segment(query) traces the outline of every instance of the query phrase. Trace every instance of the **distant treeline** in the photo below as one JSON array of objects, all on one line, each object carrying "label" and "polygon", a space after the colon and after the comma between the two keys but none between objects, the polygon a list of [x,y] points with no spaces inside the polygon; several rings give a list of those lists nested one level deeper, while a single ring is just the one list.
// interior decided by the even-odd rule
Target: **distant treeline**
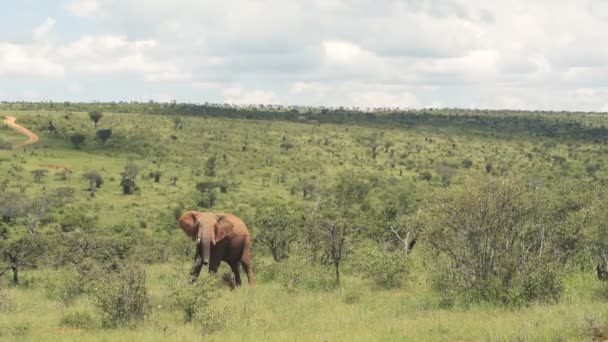
[{"label": "distant treeline", "polygon": [[340,107],[317,107],[270,105],[258,105],[240,106],[225,104],[194,104],[170,102],[151,102],[103,102],[83,103],[61,102],[1,102],[0,109],[21,110],[35,110],[69,112],[83,112],[92,111],[120,113],[214,117],[255,120],[270,120],[300,122],[315,124],[325,123],[336,124],[349,124],[378,125],[414,127],[419,126],[474,129],[502,134],[525,133],[542,136],[592,140],[603,143],[608,137],[608,128],[603,120],[593,123],[582,118],[601,114],[588,112],[542,111],[495,110],[442,108],[414,109],[384,108],[365,109]]}]

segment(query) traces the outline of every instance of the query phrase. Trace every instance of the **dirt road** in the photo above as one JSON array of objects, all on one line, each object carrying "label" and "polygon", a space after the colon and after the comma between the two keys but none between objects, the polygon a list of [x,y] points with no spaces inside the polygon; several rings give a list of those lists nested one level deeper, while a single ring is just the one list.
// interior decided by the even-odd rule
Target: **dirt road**
[{"label": "dirt road", "polygon": [[35,134],[26,128],[16,124],[16,119],[15,117],[7,116],[4,121],[5,124],[23,134],[27,136],[28,140],[22,143],[17,144],[13,145],[13,149],[14,149],[28,145],[37,142],[40,138]]}]

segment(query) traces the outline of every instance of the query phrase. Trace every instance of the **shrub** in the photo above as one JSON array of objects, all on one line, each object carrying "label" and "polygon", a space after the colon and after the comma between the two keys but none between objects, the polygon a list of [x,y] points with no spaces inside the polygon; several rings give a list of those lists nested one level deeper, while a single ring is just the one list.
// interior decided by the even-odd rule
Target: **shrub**
[{"label": "shrub", "polygon": [[428,241],[443,262],[437,265],[438,274],[435,283],[447,300],[446,304],[453,304],[459,301],[468,302],[483,301],[515,305],[520,305],[536,301],[544,302],[556,300],[561,295],[562,287],[557,271],[557,259],[549,253],[542,254],[543,249],[551,250],[559,239],[555,237],[556,232],[540,232],[536,230],[543,226],[536,221],[542,213],[538,211],[538,201],[531,188],[519,179],[500,179],[489,176],[483,176],[479,179],[466,179],[464,188],[452,191],[446,191],[433,201],[436,205],[429,207]]},{"label": "shrub", "polygon": [[210,335],[214,333],[222,330],[226,325],[228,318],[228,311],[224,308],[209,308],[200,312],[197,318],[197,321],[200,322],[201,330],[202,335]]},{"label": "shrub", "polygon": [[388,289],[401,287],[403,278],[407,275],[409,269],[406,254],[400,252],[387,252],[376,246],[367,246],[358,249],[354,264],[359,272],[360,271],[364,278],[371,280],[374,284],[382,288]]},{"label": "shrub", "polygon": [[193,285],[187,278],[175,277],[174,281],[166,289],[167,298],[170,298],[171,302],[169,305],[180,311],[183,315],[185,322],[190,322],[194,320],[200,312],[210,308],[210,303],[214,295],[217,291],[218,281],[217,277],[206,277],[205,281],[199,281]]},{"label": "shrub", "polygon": [[81,147],[84,143],[86,139],[86,137],[84,134],[80,133],[74,133],[74,134],[70,136],[70,140],[75,147],[76,149],[80,149]]},{"label": "shrub", "polygon": [[145,269],[143,265],[132,262],[127,262],[117,266],[118,270],[114,273],[107,274],[106,276],[96,283],[92,294],[93,304],[99,312],[101,316],[103,326],[108,328],[120,326],[133,326],[143,319],[148,299],[147,292],[145,285]]},{"label": "shrub", "polygon": [[95,323],[93,316],[89,312],[85,311],[76,311],[69,313],[65,314],[61,319],[60,324],[67,327],[85,329],[89,329],[93,327]]}]

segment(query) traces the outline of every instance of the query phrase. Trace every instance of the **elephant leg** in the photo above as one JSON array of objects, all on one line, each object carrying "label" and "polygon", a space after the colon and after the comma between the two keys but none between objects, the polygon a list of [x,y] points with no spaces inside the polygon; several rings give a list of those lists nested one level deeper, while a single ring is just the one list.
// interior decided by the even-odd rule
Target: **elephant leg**
[{"label": "elephant leg", "polygon": [[248,282],[251,286],[255,286],[256,283],[252,268],[251,263],[250,261],[241,261],[241,264],[247,275],[248,281]]},{"label": "elephant leg", "polygon": [[238,261],[236,262],[234,262],[230,263],[230,266],[234,275],[235,283],[236,286],[240,286],[241,285],[240,268]]},{"label": "elephant leg", "polygon": [[195,257],[195,261],[190,271],[191,280],[194,284],[198,278],[200,273],[203,266],[203,258],[201,252],[201,244],[197,242]]},{"label": "elephant leg", "polygon": [[255,286],[256,283],[252,267],[251,260],[251,241],[248,235],[245,242],[245,244],[241,258],[241,264],[247,275],[248,281],[248,282],[251,286]]},{"label": "elephant leg", "polygon": [[213,247],[210,254],[209,271],[211,273],[217,273],[224,255],[224,249],[221,245],[216,245],[214,249]]}]

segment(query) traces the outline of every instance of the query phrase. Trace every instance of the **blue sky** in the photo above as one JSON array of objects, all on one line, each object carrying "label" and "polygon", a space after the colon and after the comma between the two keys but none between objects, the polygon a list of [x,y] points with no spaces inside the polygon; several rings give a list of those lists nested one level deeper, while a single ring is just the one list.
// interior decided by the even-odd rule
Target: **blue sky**
[{"label": "blue sky", "polygon": [[81,101],[140,101],[223,102],[239,104],[270,103],[305,105],[341,105],[365,108],[384,107],[448,107],[608,111],[608,45],[604,42],[608,28],[608,2],[599,0],[514,0],[507,2],[475,0],[291,0],[230,0],[220,1],[182,0],[22,0],[7,2],[0,13],[0,100]]}]

